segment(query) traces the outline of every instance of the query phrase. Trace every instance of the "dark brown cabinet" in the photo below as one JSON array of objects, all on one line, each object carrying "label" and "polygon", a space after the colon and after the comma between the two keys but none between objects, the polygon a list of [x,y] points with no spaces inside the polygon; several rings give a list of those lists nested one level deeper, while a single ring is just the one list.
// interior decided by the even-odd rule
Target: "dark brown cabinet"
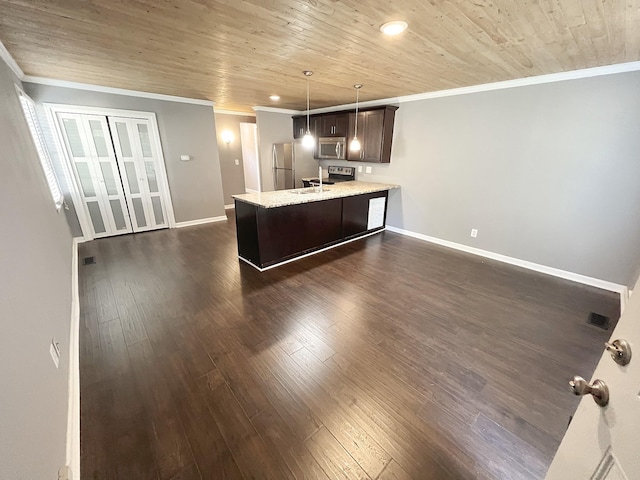
[{"label": "dark brown cabinet", "polygon": [[[344,239],[349,239],[358,236],[367,232],[369,227],[368,224],[368,216],[371,199],[382,197],[388,198],[388,192],[385,191],[347,197],[343,198],[342,217],[342,235]],[[386,224],[386,200],[385,203],[385,216],[382,224]]]},{"label": "dark brown cabinet", "polygon": [[307,122],[307,116],[293,116],[293,139],[300,139],[304,136],[306,132]]},{"label": "dark brown cabinet", "polygon": [[[374,108],[365,110],[358,113],[358,130],[357,135],[361,145],[360,151],[347,150],[347,160],[374,163],[390,163],[390,159],[395,113],[398,107],[392,106],[384,106],[386,107]],[[350,114],[349,129],[350,134],[349,143],[352,139],[355,128],[355,112]]]},{"label": "dark brown cabinet", "polygon": [[[390,163],[391,149],[396,106],[382,106],[363,109],[358,115],[358,138],[361,144],[361,150],[356,152],[347,149],[347,160],[374,163]],[[346,137],[348,146],[353,138],[355,126],[355,111],[341,111],[322,114],[311,115],[309,119],[310,131],[316,141],[316,146],[314,150],[314,159],[318,150],[317,142],[320,137]],[[307,115],[298,115],[293,117],[293,139],[300,139],[305,135],[307,128]]]},{"label": "dark brown cabinet", "polygon": [[[383,191],[272,208],[266,208],[251,204],[239,199],[235,199],[235,209],[238,249],[239,256],[255,266],[263,268],[333,245],[383,229],[386,222],[386,211],[388,200],[388,190]],[[385,198],[384,217],[382,225],[369,228],[369,210],[372,198]]]},{"label": "dark brown cabinet", "polygon": [[[303,138],[306,133],[307,129],[307,115],[303,115],[299,116],[293,116],[293,139],[299,139]],[[309,119],[309,129],[312,136],[317,137],[317,131],[319,127],[317,126],[320,122],[320,115],[311,115]]]},{"label": "dark brown cabinet", "polygon": [[337,113],[323,114],[318,116],[317,135],[320,137],[346,137],[348,134],[349,118],[348,113]]}]

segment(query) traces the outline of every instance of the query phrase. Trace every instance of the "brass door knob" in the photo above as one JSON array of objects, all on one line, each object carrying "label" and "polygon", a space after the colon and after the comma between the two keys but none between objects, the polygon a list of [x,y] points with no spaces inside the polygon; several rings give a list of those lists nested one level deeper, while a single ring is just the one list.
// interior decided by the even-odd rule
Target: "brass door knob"
[{"label": "brass door knob", "polygon": [[576,395],[580,396],[588,394],[592,395],[593,399],[599,406],[603,407],[607,405],[609,401],[609,392],[608,387],[604,381],[597,379],[590,384],[583,378],[579,376],[574,376],[572,380],[569,383],[571,391]]},{"label": "brass door knob", "polygon": [[631,348],[629,344],[626,340],[618,339],[610,343],[608,342],[605,343],[606,350],[610,352],[613,359],[617,364],[624,366],[630,363],[631,357]]}]

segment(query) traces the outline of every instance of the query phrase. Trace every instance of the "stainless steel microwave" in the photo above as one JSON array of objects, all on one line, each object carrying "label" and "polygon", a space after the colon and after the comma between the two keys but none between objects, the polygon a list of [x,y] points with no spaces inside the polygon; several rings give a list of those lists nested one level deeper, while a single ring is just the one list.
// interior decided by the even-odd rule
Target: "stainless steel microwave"
[{"label": "stainless steel microwave", "polygon": [[324,159],[345,159],[346,149],[346,137],[320,137],[318,141],[318,147],[317,158]]}]

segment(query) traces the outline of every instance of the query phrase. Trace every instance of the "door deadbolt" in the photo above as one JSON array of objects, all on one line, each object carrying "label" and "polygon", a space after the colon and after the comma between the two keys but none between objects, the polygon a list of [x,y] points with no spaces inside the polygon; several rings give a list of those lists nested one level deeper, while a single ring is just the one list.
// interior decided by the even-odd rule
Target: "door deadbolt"
[{"label": "door deadbolt", "polygon": [[631,348],[629,344],[626,340],[618,339],[611,342],[605,342],[606,350],[610,352],[612,357],[615,362],[622,366],[629,364],[632,355]]},{"label": "door deadbolt", "polygon": [[590,384],[583,378],[579,376],[574,376],[572,380],[569,383],[570,389],[575,395],[580,396],[588,394],[592,395],[593,399],[599,406],[603,407],[607,405],[609,401],[609,391],[608,387],[604,381],[597,379]]}]

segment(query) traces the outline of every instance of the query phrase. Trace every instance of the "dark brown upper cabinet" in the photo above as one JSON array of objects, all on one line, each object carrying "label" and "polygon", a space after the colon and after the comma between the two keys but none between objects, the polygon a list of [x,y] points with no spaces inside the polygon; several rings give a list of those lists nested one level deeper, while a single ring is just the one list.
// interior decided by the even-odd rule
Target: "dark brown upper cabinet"
[{"label": "dark brown upper cabinet", "polygon": [[[386,106],[367,109],[358,113],[358,130],[357,135],[361,145],[360,151],[352,151],[347,148],[347,160],[374,163],[390,163],[390,159],[392,142],[395,113],[398,107],[394,106]],[[353,138],[355,127],[355,111],[349,115],[349,125],[348,144]]]},{"label": "dark brown upper cabinet", "polygon": [[334,113],[322,114],[318,116],[317,133],[318,137],[345,137],[348,135],[349,117],[348,112],[342,113]]},{"label": "dark brown upper cabinet", "polygon": [[[396,106],[367,107],[358,113],[358,138],[361,144],[361,151],[353,152],[347,148],[347,160],[374,163],[390,163],[391,148],[395,116]],[[319,137],[347,137],[347,147],[353,138],[355,126],[355,111],[341,111],[322,114],[311,115],[309,120],[310,130],[316,141],[316,147],[313,154],[317,151],[317,142]],[[306,115],[297,115],[293,117],[293,139],[301,139],[306,132],[307,120]]]},{"label": "dark brown upper cabinet", "polygon": [[301,139],[305,135],[307,126],[307,116],[293,116],[293,139]]},{"label": "dark brown upper cabinet", "polygon": [[[303,138],[306,133],[307,129],[307,115],[298,115],[292,117],[293,121],[293,139],[299,139]],[[311,115],[309,118],[309,128],[310,132],[314,137],[318,136],[318,124],[321,123],[320,115]]]}]

